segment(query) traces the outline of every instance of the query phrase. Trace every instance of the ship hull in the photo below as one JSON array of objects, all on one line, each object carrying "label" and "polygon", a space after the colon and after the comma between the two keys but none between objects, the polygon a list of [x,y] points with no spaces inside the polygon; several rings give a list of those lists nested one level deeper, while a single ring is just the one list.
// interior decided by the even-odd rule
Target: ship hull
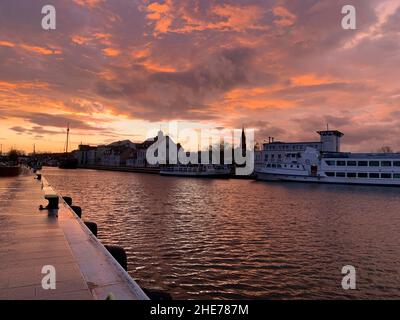
[{"label": "ship hull", "polygon": [[59,167],[61,169],[77,169],[78,165],[78,161],[75,159],[65,159],[60,162]]},{"label": "ship hull", "polygon": [[400,187],[400,180],[390,179],[361,179],[363,180],[352,178],[344,178],[316,176],[298,175],[289,175],[261,172],[256,173],[257,180],[266,181],[294,182],[322,183],[325,184],[341,184],[360,185],[383,186],[393,186]]},{"label": "ship hull", "polygon": [[18,176],[21,172],[21,167],[19,166],[0,166],[0,177],[11,177]]},{"label": "ship hull", "polygon": [[200,178],[229,178],[229,173],[194,173],[196,172],[191,173],[185,172],[186,173],[176,172],[166,172],[160,171],[160,175],[165,176],[185,177]]}]

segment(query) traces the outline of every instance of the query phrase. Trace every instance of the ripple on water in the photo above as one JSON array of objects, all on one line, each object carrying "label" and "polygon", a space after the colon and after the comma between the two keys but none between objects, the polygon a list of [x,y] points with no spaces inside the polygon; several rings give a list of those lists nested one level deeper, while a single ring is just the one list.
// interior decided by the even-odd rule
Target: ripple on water
[{"label": "ripple on water", "polygon": [[[243,180],[210,180],[164,177],[153,175],[86,170],[64,170],[45,168],[44,173],[60,192],[73,196],[74,203],[83,207],[84,218],[99,223],[99,238],[102,242],[121,245],[127,250],[130,275],[144,287],[169,291],[174,298],[193,299],[299,299],[400,298],[399,248],[400,242],[400,216],[397,211],[400,206],[400,189],[392,188],[266,183]],[[350,292],[341,290],[341,267],[352,263],[357,269],[357,282],[358,290]]]}]

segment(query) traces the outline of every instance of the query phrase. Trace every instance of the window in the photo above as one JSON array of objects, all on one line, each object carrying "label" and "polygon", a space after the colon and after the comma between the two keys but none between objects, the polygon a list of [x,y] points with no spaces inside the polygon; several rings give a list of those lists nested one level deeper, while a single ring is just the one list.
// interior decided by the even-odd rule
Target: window
[{"label": "window", "polygon": [[346,165],[346,161],[337,161],[337,166],[345,166]]},{"label": "window", "polygon": [[358,166],[363,166],[364,167],[368,166],[368,161],[358,161]]},{"label": "window", "polygon": [[379,178],[379,173],[369,173],[369,178]]},{"label": "window", "polygon": [[348,179],[349,178],[356,178],[357,175],[355,174],[357,173],[349,172],[347,174]]},{"label": "window", "polygon": [[400,161],[394,161],[393,164],[393,166],[395,166],[399,167],[400,165]]},{"label": "window", "polygon": [[345,177],[346,176],[344,172],[336,172],[336,177]]},{"label": "window", "polygon": [[347,166],[356,166],[357,164],[357,162],[355,161],[347,161]]},{"label": "window", "polygon": [[329,177],[334,177],[335,175],[335,173],[333,172],[325,172],[325,174]]},{"label": "window", "polygon": [[384,167],[391,167],[392,166],[391,161],[381,161],[381,166]]},{"label": "window", "polygon": [[379,167],[379,161],[369,161],[369,166],[372,167]]},{"label": "window", "polygon": [[400,173],[394,173],[393,176],[394,179],[400,179]]},{"label": "window", "polygon": [[391,179],[392,177],[391,173],[381,173],[381,178],[386,179]]},{"label": "window", "polygon": [[326,164],[329,166],[335,166],[336,162],[333,160],[326,160]]},{"label": "window", "polygon": [[368,174],[366,173],[358,173],[357,177],[358,175],[358,178],[368,178]]}]

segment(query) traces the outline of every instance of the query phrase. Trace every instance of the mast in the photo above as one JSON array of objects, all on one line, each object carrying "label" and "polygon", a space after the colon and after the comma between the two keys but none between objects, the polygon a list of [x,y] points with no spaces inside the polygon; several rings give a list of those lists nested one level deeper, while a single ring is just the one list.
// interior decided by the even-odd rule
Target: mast
[{"label": "mast", "polygon": [[69,127],[69,123],[67,123],[67,133],[66,148],[65,153],[68,154],[69,138],[69,133],[70,129]]}]

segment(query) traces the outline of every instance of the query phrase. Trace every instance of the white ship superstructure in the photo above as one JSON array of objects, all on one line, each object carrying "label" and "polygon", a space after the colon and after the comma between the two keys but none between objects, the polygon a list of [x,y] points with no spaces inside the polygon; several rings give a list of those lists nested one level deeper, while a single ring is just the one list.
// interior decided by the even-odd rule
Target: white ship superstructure
[{"label": "white ship superstructure", "polygon": [[315,182],[324,183],[361,184],[380,185],[400,185],[400,153],[350,153],[340,152],[340,139],[343,135],[340,131],[318,131],[321,136],[321,142],[288,143],[278,142],[270,142],[264,145],[264,156],[265,164],[261,167],[256,168],[257,179],[263,180]]}]

